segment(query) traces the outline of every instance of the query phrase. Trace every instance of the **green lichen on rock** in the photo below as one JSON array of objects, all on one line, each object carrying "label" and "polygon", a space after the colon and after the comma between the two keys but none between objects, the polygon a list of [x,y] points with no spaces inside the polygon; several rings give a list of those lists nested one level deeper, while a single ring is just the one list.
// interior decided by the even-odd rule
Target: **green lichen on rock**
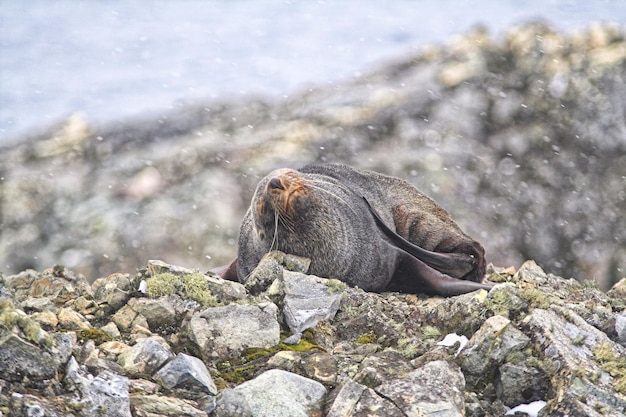
[{"label": "green lichen on rock", "polygon": [[194,273],[178,275],[168,272],[162,272],[154,275],[146,280],[148,297],[158,297],[173,294],[177,294],[186,299],[190,299],[198,302],[205,307],[215,306],[218,304],[216,298],[210,291],[207,284],[206,277],[200,273]]},{"label": "green lichen on rock", "polygon": [[93,328],[84,329],[77,332],[77,335],[80,342],[83,343],[91,339],[96,345],[109,341],[113,339],[109,334],[101,330]]},{"label": "green lichen on rock", "polygon": [[441,330],[436,327],[428,325],[425,325],[421,330],[422,333],[425,339],[435,339],[439,338],[443,335],[442,334]]},{"label": "green lichen on rock", "polygon": [[549,307],[551,303],[550,297],[540,290],[536,288],[523,288],[519,293],[521,297],[529,303],[530,307],[535,308],[539,308],[544,309]]},{"label": "green lichen on rock", "polygon": [[623,394],[626,394],[626,358],[621,357],[617,358],[609,343],[601,343],[593,351],[594,356],[600,367],[602,369],[611,375],[615,380],[615,387],[617,391]]},{"label": "green lichen on rock", "polygon": [[48,349],[52,347],[53,343],[52,339],[46,332],[42,330],[40,324],[25,314],[22,310],[16,309],[13,303],[7,300],[0,301],[0,334],[6,331],[10,331],[16,326],[19,328],[25,339],[35,343]]},{"label": "green lichen on rock", "polygon": [[365,334],[358,337],[355,341],[356,343],[361,344],[367,344],[376,343],[377,339],[375,334],[372,332]]},{"label": "green lichen on rock", "polygon": [[345,283],[336,279],[329,279],[325,281],[325,284],[328,288],[328,292],[332,294],[334,293],[341,292],[347,289],[349,287]]},{"label": "green lichen on rock", "polygon": [[[226,361],[221,361],[216,364],[216,368],[218,372],[217,376],[227,383],[240,384],[253,378],[257,372],[261,370],[269,358],[279,351],[288,351],[301,353],[305,352],[318,351],[325,352],[325,349],[314,342],[314,332],[307,328],[299,342],[295,344],[287,344],[282,342],[269,348],[251,348],[247,349],[241,354],[239,358],[232,358]],[[218,388],[223,389],[225,386],[220,387],[218,383]]]}]

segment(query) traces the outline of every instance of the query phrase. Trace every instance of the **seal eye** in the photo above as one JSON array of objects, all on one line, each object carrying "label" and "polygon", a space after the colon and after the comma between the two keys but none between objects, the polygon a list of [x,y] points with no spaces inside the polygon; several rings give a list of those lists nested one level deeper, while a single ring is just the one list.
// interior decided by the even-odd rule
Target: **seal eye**
[{"label": "seal eye", "polygon": [[270,189],[274,189],[285,190],[285,189],[281,181],[278,177],[273,177],[269,182],[269,187]]}]

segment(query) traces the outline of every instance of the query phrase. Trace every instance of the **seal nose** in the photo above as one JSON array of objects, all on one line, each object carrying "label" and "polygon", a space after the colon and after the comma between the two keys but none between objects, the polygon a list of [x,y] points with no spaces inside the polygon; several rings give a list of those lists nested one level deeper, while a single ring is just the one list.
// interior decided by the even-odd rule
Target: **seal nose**
[{"label": "seal nose", "polygon": [[269,182],[269,187],[270,189],[274,189],[285,190],[285,189],[281,181],[278,177],[273,177]]}]

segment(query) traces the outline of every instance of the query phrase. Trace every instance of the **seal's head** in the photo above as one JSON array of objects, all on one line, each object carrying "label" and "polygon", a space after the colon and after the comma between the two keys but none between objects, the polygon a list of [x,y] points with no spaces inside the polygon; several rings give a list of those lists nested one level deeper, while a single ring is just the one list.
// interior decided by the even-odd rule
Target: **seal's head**
[{"label": "seal's head", "polygon": [[307,180],[297,171],[286,168],[273,171],[260,182],[254,196],[251,207],[255,225],[258,236],[262,241],[269,238],[274,239],[280,229],[284,229],[288,232],[295,233],[295,227],[298,220],[302,218],[303,207],[308,205],[306,200],[308,192]]}]

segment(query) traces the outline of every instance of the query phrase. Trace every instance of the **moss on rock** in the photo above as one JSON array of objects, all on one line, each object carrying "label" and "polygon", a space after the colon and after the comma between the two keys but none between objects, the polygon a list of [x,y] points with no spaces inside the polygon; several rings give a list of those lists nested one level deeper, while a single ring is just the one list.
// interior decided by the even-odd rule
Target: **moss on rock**
[{"label": "moss on rock", "polygon": [[216,298],[210,291],[208,287],[206,277],[200,273],[193,273],[178,275],[168,272],[162,272],[154,275],[146,280],[148,297],[158,297],[173,294],[177,294],[186,299],[190,299],[198,302],[204,307],[209,307],[218,305]]}]

